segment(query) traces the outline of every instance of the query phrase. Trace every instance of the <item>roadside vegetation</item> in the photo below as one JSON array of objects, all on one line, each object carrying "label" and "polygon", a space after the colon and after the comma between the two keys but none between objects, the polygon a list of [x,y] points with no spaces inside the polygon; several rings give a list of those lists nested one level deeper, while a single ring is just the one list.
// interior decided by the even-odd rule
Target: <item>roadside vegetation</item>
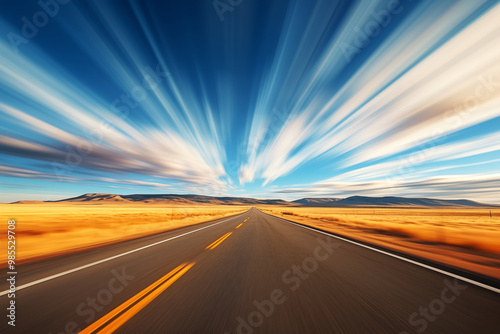
[{"label": "roadside vegetation", "polygon": [[[17,262],[21,263],[46,258],[97,246],[170,230],[240,213],[247,211],[249,207],[238,206],[204,205],[197,206],[141,203],[107,203],[103,204],[71,203],[39,203],[35,204],[0,204],[0,214],[2,221],[6,222],[13,217],[16,221]],[[6,246],[6,232],[0,236],[1,244]],[[0,266],[6,266],[5,257]]]},{"label": "roadside vegetation", "polygon": [[348,237],[398,251],[418,256],[439,262],[486,275],[500,278],[500,209],[478,208],[465,209],[461,208],[351,208],[295,207],[261,206],[259,210],[293,221],[336,233]]}]

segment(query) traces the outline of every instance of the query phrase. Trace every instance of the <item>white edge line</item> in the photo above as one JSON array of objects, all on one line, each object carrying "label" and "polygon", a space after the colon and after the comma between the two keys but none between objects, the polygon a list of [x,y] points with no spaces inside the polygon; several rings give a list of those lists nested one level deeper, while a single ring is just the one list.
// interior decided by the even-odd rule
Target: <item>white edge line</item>
[{"label": "white edge line", "polygon": [[349,243],[353,244],[396,258],[413,264],[448,276],[452,277],[477,286],[491,291],[493,292],[500,293],[500,289],[478,282],[468,278],[445,271],[413,260],[400,256],[375,248],[341,237],[322,231],[299,224],[276,216],[265,213],[266,214],[294,225],[333,237]]},{"label": "white edge line", "polygon": [[[72,269],[56,274],[24,284],[20,286],[16,287],[16,291],[23,289],[57,278],[103,263],[132,253],[146,249],[171,240],[176,239],[195,232],[217,225],[239,217],[247,213],[247,211],[237,216],[227,219],[192,231],[188,232],[166,239],[135,249],[116,255],[100,260]],[[0,291],[0,296],[8,294],[10,290],[6,290],[1,292]]]}]

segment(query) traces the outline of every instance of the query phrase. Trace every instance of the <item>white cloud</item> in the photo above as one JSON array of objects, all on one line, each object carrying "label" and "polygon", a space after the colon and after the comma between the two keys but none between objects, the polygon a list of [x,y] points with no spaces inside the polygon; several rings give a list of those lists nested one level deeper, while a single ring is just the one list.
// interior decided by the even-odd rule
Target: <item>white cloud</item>
[{"label": "white cloud", "polygon": [[[337,166],[347,167],[397,154],[458,131],[500,116],[500,47],[500,22],[497,18],[500,14],[499,4],[437,48],[436,43],[455,29],[482,3],[461,2],[444,10],[435,10],[441,6],[437,1],[433,6],[422,6],[387,38],[341,89],[318,110],[319,100],[326,94],[317,90],[309,92],[310,106],[301,106],[302,113],[297,113],[297,109],[270,142],[262,143],[247,156],[248,162],[242,167],[242,181],[249,182],[257,178],[263,178],[265,185],[297,168],[302,164],[326,153],[330,159],[347,153],[336,161]],[[483,152],[498,150],[495,142],[483,142]],[[470,152],[462,151],[463,156],[478,154],[479,150],[471,145],[464,144]],[[472,101],[475,106],[471,109],[459,110]],[[336,66],[325,68],[326,73],[337,71]]]}]

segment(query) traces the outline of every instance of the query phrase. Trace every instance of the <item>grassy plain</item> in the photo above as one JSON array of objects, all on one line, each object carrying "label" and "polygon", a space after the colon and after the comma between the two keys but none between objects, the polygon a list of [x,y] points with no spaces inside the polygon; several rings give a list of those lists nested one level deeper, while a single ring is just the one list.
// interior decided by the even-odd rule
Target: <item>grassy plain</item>
[{"label": "grassy plain", "polygon": [[280,217],[387,248],[414,255],[500,279],[500,209],[492,209],[490,218],[490,209],[486,208],[477,209],[449,208],[345,208],[291,207],[263,206],[260,210]]},{"label": "grassy plain", "polygon": [[[7,221],[14,217],[16,221],[17,261],[19,263],[45,258],[109,243],[116,242],[177,228],[244,212],[250,208],[241,206],[203,205],[196,206],[163,204],[155,203],[113,203],[99,204],[77,203],[37,203],[33,204],[0,204],[0,218],[3,223],[4,233],[0,233],[0,242],[2,249],[6,249]],[[2,257],[1,267],[6,265],[6,258]]]},{"label": "grassy plain", "polygon": [[[276,206],[260,206],[262,211],[297,222],[398,251],[414,255],[500,279],[500,209],[493,209],[491,218],[489,209],[435,208],[335,208]],[[7,220],[16,218],[17,262],[22,263],[160,232],[244,212],[250,208],[246,206],[204,204],[197,205],[154,203],[67,203],[54,203],[0,204],[0,219],[5,222],[4,226],[7,231]],[[6,248],[6,233],[0,233],[0,244]],[[0,266],[5,266],[7,260],[3,257]]]}]

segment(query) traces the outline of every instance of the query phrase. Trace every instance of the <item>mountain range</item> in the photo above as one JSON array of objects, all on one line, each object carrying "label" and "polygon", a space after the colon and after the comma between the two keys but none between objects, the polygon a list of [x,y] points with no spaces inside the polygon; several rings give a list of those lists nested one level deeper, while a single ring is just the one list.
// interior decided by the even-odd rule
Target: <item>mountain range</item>
[{"label": "mountain range", "polygon": [[[181,194],[143,194],[123,195],[100,193],[89,193],[80,196],[54,201],[44,201],[47,202],[88,202],[89,204],[108,203],[153,203],[194,205],[199,204],[226,205],[272,205],[295,206],[339,207],[492,207],[498,205],[491,205],[464,199],[452,200],[448,200],[427,198],[381,197],[353,196],[345,198],[304,198],[293,201],[287,201],[279,199],[259,199],[243,197],[219,197],[191,194],[187,195]],[[20,201],[15,204],[30,203],[34,203],[31,201]]]}]

